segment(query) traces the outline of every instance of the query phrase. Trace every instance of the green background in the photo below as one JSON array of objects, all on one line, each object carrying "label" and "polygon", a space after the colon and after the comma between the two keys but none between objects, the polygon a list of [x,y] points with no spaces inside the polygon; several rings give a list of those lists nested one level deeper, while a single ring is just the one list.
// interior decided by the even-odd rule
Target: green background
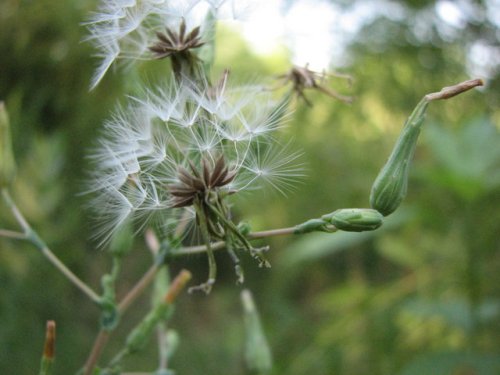
[{"label": "green background", "polygon": [[[260,269],[250,257],[242,256],[247,286],[254,294],[274,357],[273,374],[372,374],[500,374],[500,110],[500,87],[498,63],[484,89],[430,105],[410,176],[409,193],[400,210],[389,218],[381,230],[366,234],[318,234],[269,240],[272,269]],[[110,269],[110,257],[91,240],[91,214],[83,208],[87,200],[79,195],[88,167],[85,157],[105,119],[126,93],[135,91],[142,77],[159,77],[169,68],[166,62],[148,62],[132,72],[110,72],[93,92],[87,90],[95,63],[92,47],[81,42],[86,32],[80,24],[95,7],[94,2],[41,0],[37,1],[4,0],[0,4],[0,99],[5,101],[10,114],[18,174],[12,192],[26,217],[60,258],[97,291],[101,275]],[[486,18],[468,22],[446,40],[433,28],[427,41],[410,37],[412,28],[420,16],[435,15],[435,1],[405,1],[406,16],[397,22],[380,16],[360,31],[348,49],[350,63],[341,69],[355,78],[352,88],[337,78],[328,83],[338,91],[357,97],[352,105],[343,104],[317,92],[306,92],[314,107],[297,101],[292,119],[283,131],[283,139],[294,138],[293,146],[304,151],[307,176],[287,197],[255,191],[234,202],[237,216],[250,222],[254,231],[289,226],[343,207],[367,207],[371,184],[386,159],[406,117],[424,94],[468,79],[466,51],[473,41],[484,40],[498,47],[499,30]],[[46,320],[57,321],[57,361],[55,374],[73,374],[84,363],[98,329],[99,310],[61,276],[31,245],[1,238],[0,247],[0,374],[37,374]],[[221,275],[211,295],[182,295],[170,325],[177,330],[182,341],[170,365],[180,374],[246,374],[243,358],[243,315],[231,261],[224,252],[217,255]],[[239,36],[221,27],[217,35],[216,73],[229,66],[236,77],[279,75],[291,68],[286,50],[267,57],[255,55]],[[147,268],[152,259],[138,236],[117,291],[122,297]],[[123,318],[122,328],[112,338],[103,356],[110,359],[120,347],[127,331],[146,312],[150,297],[146,296]],[[153,339],[147,349],[126,361],[131,371],[154,371],[158,360]],[[171,272],[188,267],[198,283],[206,275],[206,256],[194,256],[174,261]],[[16,229],[15,223],[4,205],[0,205],[0,228]],[[487,12],[486,2],[476,1],[477,7]]]}]

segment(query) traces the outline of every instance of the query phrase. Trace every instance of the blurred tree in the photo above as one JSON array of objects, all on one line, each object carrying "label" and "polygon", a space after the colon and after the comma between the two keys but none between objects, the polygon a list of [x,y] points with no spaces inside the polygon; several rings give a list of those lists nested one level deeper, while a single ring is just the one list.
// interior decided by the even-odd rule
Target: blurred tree
[{"label": "blurred tree", "polygon": [[[293,119],[286,131],[303,150],[309,177],[288,197],[247,197],[237,204],[255,229],[286,226],[347,206],[367,206],[370,186],[386,158],[405,118],[424,94],[470,77],[471,72],[483,72],[489,78],[483,95],[473,93],[431,106],[415,161],[408,196],[403,209],[388,220],[382,230],[368,235],[312,235],[302,238],[275,239],[271,243],[273,269],[264,272],[252,263],[245,264],[247,286],[253,291],[275,355],[275,374],[396,374],[431,373],[428,367],[444,375],[472,369],[478,374],[491,374],[498,364],[500,324],[499,315],[499,247],[498,127],[500,94],[498,60],[485,58],[498,55],[498,5],[493,1],[392,1],[331,1],[345,13],[368,5],[379,9],[350,40],[342,69],[355,77],[354,93],[358,99],[350,107],[314,91],[308,95],[314,106],[309,108],[298,101]],[[80,43],[86,31],[78,25],[95,6],[92,2],[7,0],[0,3],[0,99],[6,100],[13,124],[13,137],[20,170],[14,191],[29,219],[69,266],[95,286],[108,261],[103,254],[91,254],[90,229],[75,194],[81,191],[85,168],[84,149],[91,146],[97,130],[123,92],[136,89],[133,83],[123,81],[128,73],[110,74],[93,93],[87,92],[94,63],[89,45]],[[39,361],[46,319],[58,321],[57,374],[70,374],[86,357],[96,328],[97,312],[30,247],[0,239],[0,342],[4,350],[0,359],[0,373],[32,374]],[[181,344],[172,364],[182,374],[243,373],[239,296],[230,262],[221,255],[221,282],[209,297],[195,296],[180,302],[173,324],[181,336]],[[278,74],[288,70],[280,53],[266,59],[256,56],[237,35],[222,28],[215,71],[232,65],[237,75]],[[150,355],[131,359],[131,367],[154,368],[154,347]],[[174,264],[204,271],[205,259],[190,258]],[[154,64],[151,69],[142,66],[134,76],[156,77],[165,67]],[[148,257],[129,266],[130,283],[137,278]],[[452,8],[460,10],[457,24],[445,19]],[[2,214],[1,227],[14,223]],[[391,15],[391,7],[397,6],[402,12]]]}]

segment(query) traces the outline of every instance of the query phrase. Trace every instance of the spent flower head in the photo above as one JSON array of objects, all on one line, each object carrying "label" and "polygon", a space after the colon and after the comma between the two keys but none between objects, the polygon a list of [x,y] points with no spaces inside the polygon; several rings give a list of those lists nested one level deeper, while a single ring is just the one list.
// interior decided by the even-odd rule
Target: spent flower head
[{"label": "spent flower head", "polygon": [[95,55],[101,60],[92,79],[91,88],[95,87],[115,61],[122,60],[132,62],[136,60],[154,59],[160,57],[165,57],[172,53],[179,52],[185,55],[189,49],[200,47],[203,43],[202,39],[205,34],[206,23],[205,19],[208,12],[216,12],[215,8],[209,3],[198,0],[176,0],[172,1],[160,0],[103,0],[100,4],[98,11],[94,13],[86,23],[89,33],[86,39],[94,44],[98,52]]},{"label": "spent flower head", "polygon": [[[226,196],[243,191],[270,185],[282,193],[294,187],[294,180],[302,175],[301,165],[296,164],[299,153],[290,153],[288,144],[282,145],[272,133],[281,126],[282,117],[275,113],[282,113],[286,103],[273,100],[269,91],[257,85],[230,87],[226,71],[219,82],[213,86],[193,82],[186,79],[180,82],[176,80],[155,89],[145,90],[143,97],[133,97],[127,105],[118,108],[113,115],[105,124],[103,134],[90,157],[96,163],[87,190],[94,194],[92,204],[100,224],[98,236],[105,243],[116,230],[130,220],[146,223],[151,218],[163,225],[170,218],[179,219],[183,211],[188,210],[192,219],[201,207],[207,217],[214,217],[214,212],[210,211],[215,202],[222,202],[216,207],[227,218]],[[222,239],[227,232],[219,229],[218,219],[212,221],[211,235]]]},{"label": "spent flower head", "polygon": [[284,84],[290,83],[292,84],[292,88],[298,97],[302,98],[307,105],[312,106],[312,103],[307,98],[304,93],[305,90],[316,90],[325,94],[328,96],[346,103],[352,103],[353,99],[352,97],[342,95],[335,90],[326,86],[325,83],[329,77],[335,77],[347,80],[350,85],[353,81],[351,76],[334,72],[330,73],[322,72],[317,72],[309,69],[307,63],[305,67],[294,66],[286,73],[279,76],[278,78],[282,79]]},{"label": "spent flower head", "polygon": [[241,6],[240,2],[237,9],[234,0],[101,0],[97,11],[93,13],[84,24],[88,30],[86,40],[91,42],[97,50],[95,55],[100,61],[91,82],[91,90],[99,83],[106,73],[118,60],[130,64],[139,60],[147,60],[170,57],[175,72],[183,66],[182,62],[196,60],[200,47],[213,40],[215,23],[217,19],[229,17],[233,18],[237,17],[237,11]]}]

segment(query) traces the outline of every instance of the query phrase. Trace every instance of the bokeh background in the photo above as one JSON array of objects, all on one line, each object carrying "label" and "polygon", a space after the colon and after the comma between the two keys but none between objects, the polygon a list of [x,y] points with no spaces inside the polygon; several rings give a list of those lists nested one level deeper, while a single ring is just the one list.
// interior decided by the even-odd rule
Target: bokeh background
[{"label": "bokeh background", "polygon": [[[306,93],[313,104],[312,108],[299,101],[283,136],[294,138],[294,145],[304,151],[303,161],[307,166],[307,177],[287,197],[255,192],[234,203],[237,215],[250,222],[254,230],[289,226],[343,207],[367,207],[371,184],[390,151],[405,118],[424,94],[476,76],[487,79],[487,87],[430,106],[412,170],[407,200],[379,231],[366,234],[315,234],[269,240],[272,269],[260,269],[249,257],[243,256],[247,287],[253,291],[275,359],[273,374],[302,375],[412,374],[494,375],[500,373],[500,60],[500,5],[498,1],[321,1],[322,5],[350,14],[372,2],[379,9],[355,28],[344,30],[343,49],[336,52],[333,69],[354,76],[352,88],[340,79],[331,79],[329,86],[357,98],[351,106],[314,92]],[[95,63],[92,47],[82,41],[86,30],[80,25],[96,6],[95,1],[1,0],[0,5],[0,99],[6,102],[10,115],[19,174],[12,191],[25,215],[63,261],[94,288],[99,289],[99,277],[110,268],[110,257],[91,240],[91,218],[84,208],[86,198],[79,196],[88,166],[85,154],[112,108],[146,78],[150,81],[168,71],[168,62],[145,63],[133,71],[118,70],[108,75],[94,92],[87,91]],[[0,238],[0,374],[29,375],[38,371],[46,320],[55,319],[58,326],[56,375],[74,374],[84,362],[97,331],[99,312],[30,245]],[[180,345],[171,365],[180,374],[244,374],[242,308],[230,259],[223,253],[217,255],[221,276],[211,295],[182,295],[171,324],[180,334]],[[230,66],[234,76],[251,77],[278,75],[287,71],[294,56],[293,43],[263,54],[230,25],[218,28],[215,73]],[[120,283],[118,294],[123,295],[148,267],[152,259],[139,236]],[[127,331],[145,312],[150,301],[147,295],[123,320],[123,329],[113,337],[103,356],[109,359],[120,347]],[[148,349],[127,361],[131,371],[154,371],[157,361],[154,339]],[[206,275],[206,257],[196,256],[175,261],[171,269],[189,268],[200,282]],[[15,228],[15,223],[4,205],[0,205],[0,228]],[[279,10],[288,14],[299,1],[284,1]],[[339,37],[339,25],[332,25],[331,38]],[[314,21],[303,19],[305,29],[314,27]],[[299,4],[317,8],[318,3],[313,0]]]}]

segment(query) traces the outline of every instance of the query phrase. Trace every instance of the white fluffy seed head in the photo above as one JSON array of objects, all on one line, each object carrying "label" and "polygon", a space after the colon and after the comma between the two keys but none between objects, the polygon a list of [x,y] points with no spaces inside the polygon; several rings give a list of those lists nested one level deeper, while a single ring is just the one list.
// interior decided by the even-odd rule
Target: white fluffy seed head
[{"label": "white fluffy seed head", "polygon": [[282,193],[291,189],[296,178],[302,176],[301,167],[297,163],[298,154],[289,152],[290,146],[281,147],[272,134],[280,126],[280,122],[272,115],[280,104],[272,100],[268,91],[253,85],[239,88],[226,87],[215,90],[206,86],[200,88],[186,80],[181,83],[171,82],[166,86],[146,91],[142,98],[132,98],[127,106],[119,107],[107,122],[97,146],[89,157],[94,162],[94,168],[90,175],[87,192],[94,195],[91,205],[97,216],[100,230],[97,234],[104,244],[118,228],[130,219],[144,223],[152,219],[160,223],[179,219],[183,209],[172,209],[168,185],[179,182],[178,172],[181,167],[189,170],[191,164],[201,170],[201,160],[206,160],[213,165],[221,155],[231,170],[237,172],[234,180],[224,188],[230,190],[238,190],[269,186]]},{"label": "white fluffy seed head", "polygon": [[112,65],[117,61],[134,61],[154,58],[149,48],[157,41],[157,32],[164,33],[166,28],[174,30],[179,30],[181,22],[185,23],[187,31],[200,27],[200,34],[204,40],[211,34],[207,28],[211,27],[206,23],[207,12],[217,13],[218,9],[210,2],[199,0],[101,0],[98,10],[90,15],[88,21],[84,23],[88,30],[88,34],[85,40],[92,42],[97,50],[95,56],[100,60],[92,78],[90,88],[95,88]]}]

